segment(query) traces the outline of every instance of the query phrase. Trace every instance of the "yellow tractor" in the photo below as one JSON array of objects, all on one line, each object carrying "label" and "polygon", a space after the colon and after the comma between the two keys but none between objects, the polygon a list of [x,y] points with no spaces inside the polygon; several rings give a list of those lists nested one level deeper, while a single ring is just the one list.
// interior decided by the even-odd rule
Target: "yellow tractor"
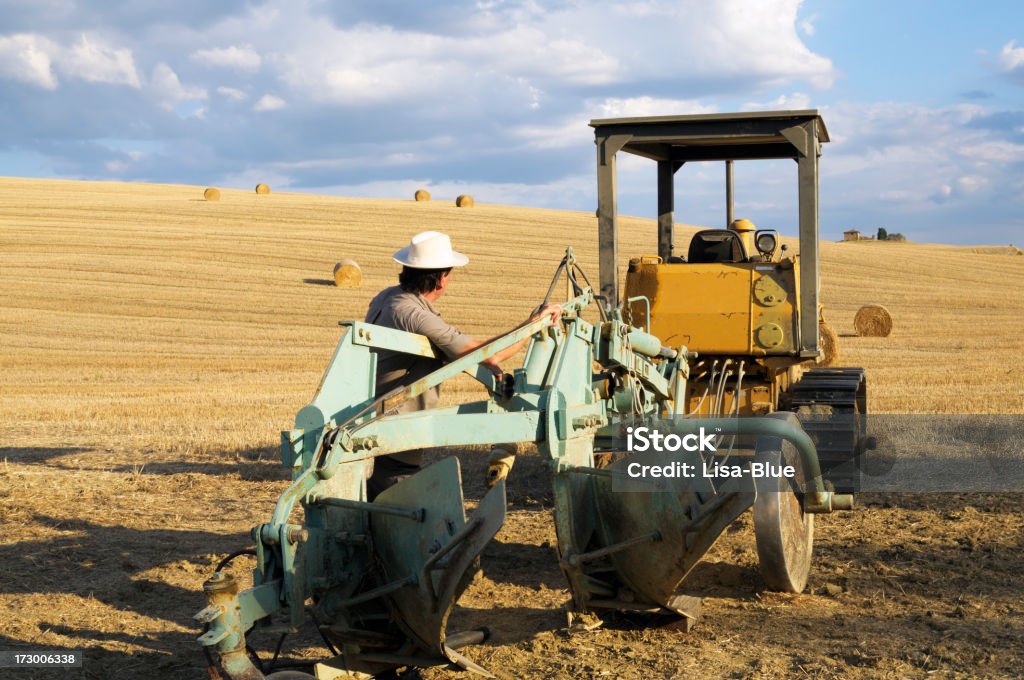
[{"label": "yellow tractor", "polygon": [[[591,120],[596,135],[601,296],[607,309],[620,309],[627,322],[644,327],[668,346],[685,346],[690,354],[690,373],[683,413],[708,416],[762,415],[778,411],[795,411],[816,444],[825,477],[839,490],[856,491],[860,455],[874,444],[866,435],[867,387],[864,369],[825,366],[823,336],[834,344],[834,336],[824,327],[819,300],[819,229],[818,172],[821,144],[829,141],[826,125],[816,110],[787,111]],[[750,220],[733,218],[733,162],[762,159],[796,160],[799,210],[799,253],[789,253],[776,229],[757,229]],[[657,254],[631,257],[620,293],[617,234],[616,156],[621,151],[657,162]],[[674,234],[674,174],[687,162],[724,161],[726,182],[726,228],[699,230],[683,252],[676,252]]]}]

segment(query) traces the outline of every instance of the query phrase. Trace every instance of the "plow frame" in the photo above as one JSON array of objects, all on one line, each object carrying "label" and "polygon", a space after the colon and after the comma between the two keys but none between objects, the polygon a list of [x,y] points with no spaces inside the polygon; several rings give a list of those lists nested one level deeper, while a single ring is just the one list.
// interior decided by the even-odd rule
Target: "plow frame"
[{"label": "plow frame", "polygon": [[[313,620],[330,635],[341,631],[364,642],[344,642],[336,655],[316,666],[318,678],[346,677],[355,670],[369,674],[399,665],[454,664],[487,676],[488,672],[455,651],[456,643],[480,641],[472,636],[446,636],[445,622],[455,600],[469,582],[458,569],[469,568],[504,518],[504,481],[491,490],[468,521],[463,513],[458,467],[438,482],[436,498],[404,498],[402,503],[367,501],[366,486],[375,457],[415,449],[519,442],[535,443],[552,468],[558,555],[577,609],[601,607],[669,611],[695,618],[693,598],[673,594],[677,585],[726,526],[753,502],[753,493],[724,494],[686,509],[669,508],[681,518],[671,533],[628,525],[625,536],[604,526],[610,493],[609,471],[595,466],[595,443],[615,436],[618,414],[673,416],[687,377],[686,348],[663,352],[659,342],[642,352],[646,334],[614,318],[592,325],[580,314],[594,298],[589,287],[563,305],[563,324],[550,326],[545,318],[527,322],[456,359],[414,383],[375,398],[376,348],[434,357],[434,351],[425,337],[360,322],[342,322],[343,333],[313,400],[297,413],[295,427],[282,433],[282,463],[292,471],[293,482],[280,496],[269,521],[253,528],[256,558],[252,587],[241,591],[230,575],[218,571],[204,586],[209,604],[195,618],[208,626],[198,643],[219,655],[221,668],[234,680],[256,680],[265,677],[246,654],[245,637],[257,624],[279,633],[297,632],[307,620],[306,602],[313,599]],[[828,512],[848,506],[849,499],[824,488],[813,443],[799,427],[776,419],[693,419],[677,416],[670,422],[680,435],[711,427],[723,434],[768,435],[792,442],[800,454],[809,488],[803,497],[804,512]],[[487,388],[490,398],[445,408],[402,414],[391,413],[395,406],[465,372]],[[402,544],[391,545],[391,562],[416,566],[404,574],[381,568],[382,527],[431,522],[444,512],[448,529],[435,535],[431,554],[408,554]],[[659,544],[686,553],[685,563],[656,588],[646,584],[652,576],[626,572],[650,546]],[[531,338],[523,366],[499,380],[479,363],[526,338]],[[415,590],[435,616],[418,628],[400,611]],[[386,652],[373,651],[388,635],[367,627],[365,623],[390,618],[403,633]],[[618,586],[593,575],[592,565],[609,561],[618,572]],[[287,612],[285,625],[270,626],[272,615]],[[292,519],[299,506],[305,514],[301,524]],[[605,370],[594,375],[595,359]]]}]

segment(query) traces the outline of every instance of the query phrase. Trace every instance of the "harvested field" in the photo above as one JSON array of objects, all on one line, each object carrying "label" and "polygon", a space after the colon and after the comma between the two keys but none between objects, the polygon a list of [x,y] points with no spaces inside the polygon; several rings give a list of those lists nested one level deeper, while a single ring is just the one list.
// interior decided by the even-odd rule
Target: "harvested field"
[{"label": "harvested field", "polygon": [[[200,585],[222,556],[249,543],[248,530],[266,519],[288,476],[276,462],[279,435],[314,392],[339,335],[337,320],[362,317],[370,297],[398,278],[391,256],[416,230],[446,230],[472,263],[457,271],[439,307],[448,320],[478,338],[493,335],[524,317],[537,304],[565,247],[572,244],[585,271],[596,281],[596,220],[592,214],[478,204],[471,212],[441,201],[375,200],[222,190],[223,201],[207,202],[198,187],[0,179],[0,523],[0,601],[4,622],[0,650],[87,649],[82,671],[4,671],[3,678],[206,678],[192,615],[205,604]],[[699,627],[685,634],[666,621],[618,616],[592,632],[568,634],[562,609],[569,596],[555,558],[549,481],[539,458],[521,456],[509,479],[509,519],[483,556],[484,576],[473,584],[453,616],[453,628],[487,624],[494,638],[466,653],[502,677],[1017,677],[1024,666],[1024,514],[1018,494],[865,495],[857,512],[818,517],[816,557],[805,595],[767,593],[759,580],[749,513],[729,529],[692,578],[708,596]],[[867,367],[873,411],[895,413],[1024,413],[1024,296],[1024,259],[985,248],[853,242],[823,244],[823,295],[828,321],[838,334],[842,365]],[[888,338],[856,337],[853,316],[864,304],[883,304],[898,321]],[[622,258],[654,251],[655,227],[652,220],[624,219]],[[359,260],[363,279],[360,288],[338,288],[326,275],[342,252]],[[472,503],[482,495],[485,454],[462,451],[466,498]],[[478,397],[468,380],[446,393],[449,400]],[[448,671],[432,668],[406,677],[451,678]]]}]

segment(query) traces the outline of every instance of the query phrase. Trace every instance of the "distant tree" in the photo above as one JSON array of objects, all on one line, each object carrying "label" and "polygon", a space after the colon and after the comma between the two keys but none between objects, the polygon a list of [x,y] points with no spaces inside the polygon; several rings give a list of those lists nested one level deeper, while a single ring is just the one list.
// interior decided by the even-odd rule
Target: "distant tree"
[{"label": "distant tree", "polygon": [[888,235],[886,240],[891,241],[906,241],[906,237],[903,234],[896,232]]},{"label": "distant tree", "polygon": [[888,234],[887,230],[883,227],[878,228],[876,239],[880,241],[888,240]]}]

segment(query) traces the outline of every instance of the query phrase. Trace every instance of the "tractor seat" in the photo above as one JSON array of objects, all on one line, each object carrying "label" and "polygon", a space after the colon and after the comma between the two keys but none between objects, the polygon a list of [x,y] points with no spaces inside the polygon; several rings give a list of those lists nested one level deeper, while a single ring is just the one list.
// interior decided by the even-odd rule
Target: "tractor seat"
[{"label": "tractor seat", "polygon": [[742,241],[735,232],[728,230],[705,230],[697,233],[692,237],[689,247],[687,260],[691,263],[737,263],[746,262],[747,258]]}]

